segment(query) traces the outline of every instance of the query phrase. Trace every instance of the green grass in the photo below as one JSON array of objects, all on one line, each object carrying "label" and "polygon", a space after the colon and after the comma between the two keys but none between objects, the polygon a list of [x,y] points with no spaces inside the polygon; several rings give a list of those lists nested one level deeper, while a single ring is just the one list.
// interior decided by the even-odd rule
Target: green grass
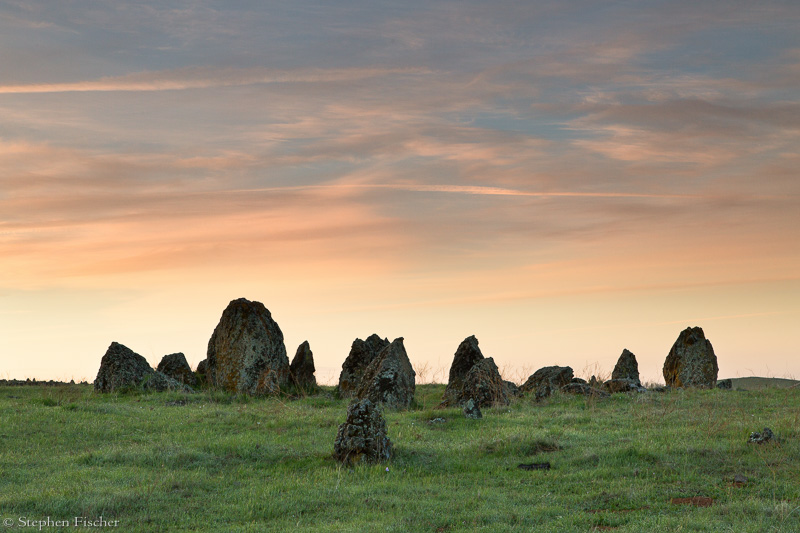
[{"label": "green grass", "polygon": [[[443,392],[443,385],[418,385],[416,410],[385,413],[395,453],[389,464],[346,468],[331,459],[337,427],[345,419],[347,401],[334,399],[328,387],[319,395],[297,400],[247,398],[209,391],[191,395],[172,393],[95,394],[89,386],[0,387],[0,519],[71,520],[76,516],[119,520],[119,531],[595,531],[800,531],[800,389],[768,389],[756,392],[707,390],[621,395],[604,400],[558,395],[540,404],[524,398],[505,408],[485,409],[483,420],[467,420],[458,409],[435,410]],[[768,426],[782,439],[778,445],[748,445],[749,433]],[[672,505],[671,498],[713,497],[713,507]],[[550,471],[518,470],[517,464],[549,461]],[[737,472],[750,478],[744,487],[735,487],[731,482]],[[89,530],[69,526],[64,531]],[[439,416],[446,422],[429,423]]]}]

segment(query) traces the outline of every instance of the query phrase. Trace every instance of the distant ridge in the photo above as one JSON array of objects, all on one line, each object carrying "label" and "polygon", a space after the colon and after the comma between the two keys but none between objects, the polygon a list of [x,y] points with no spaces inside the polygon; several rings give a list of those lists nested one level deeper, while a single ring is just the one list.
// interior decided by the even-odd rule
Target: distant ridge
[{"label": "distant ridge", "polygon": [[732,386],[732,390],[757,390],[769,388],[792,388],[800,386],[800,381],[792,379],[782,378],[772,378],[751,376],[742,378],[731,378]]}]

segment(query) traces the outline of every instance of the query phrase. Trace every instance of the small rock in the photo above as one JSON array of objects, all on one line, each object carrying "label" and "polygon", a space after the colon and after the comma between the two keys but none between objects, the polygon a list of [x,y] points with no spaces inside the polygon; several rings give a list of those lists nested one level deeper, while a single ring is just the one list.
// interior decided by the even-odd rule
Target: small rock
[{"label": "small rock", "polygon": [[747,484],[749,480],[748,479],[747,477],[741,474],[735,474],[733,480],[733,485],[737,487],[741,487]]},{"label": "small rock", "polygon": [[289,368],[290,375],[296,387],[304,391],[313,391],[317,386],[313,356],[308,341],[304,341],[298,348]]},{"label": "small rock", "polygon": [[446,419],[439,417],[429,420],[429,423],[432,424],[438,424],[445,423],[446,421]]},{"label": "small rock", "polygon": [[549,366],[541,368],[531,375],[525,383],[520,388],[521,393],[526,394],[533,391],[537,400],[550,396],[553,391],[558,390],[570,383],[574,376],[572,367]]},{"label": "small rock", "polygon": [[606,398],[610,396],[608,392],[591,386],[585,383],[581,383],[571,382],[564,386],[563,386],[561,390],[566,393],[583,395],[596,397],[599,398]]},{"label": "small rock", "polygon": [[529,470],[548,470],[552,468],[549,462],[542,463],[519,464],[518,469]]},{"label": "small rock", "polygon": [[640,385],[638,381],[634,381],[629,379],[613,379],[606,381],[603,385],[609,392],[613,393],[636,392],[646,392],[646,389]]},{"label": "small rock", "polygon": [[748,443],[764,444],[778,439],[776,439],[774,434],[769,428],[765,427],[762,432],[754,432],[749,435]]},{"label": "small rock", "polygon": [[464,403],[463,410],[465,417],[471,419],[482,419],[482,414],[480,409],[476,402],[471,398]]},{"label": "small rock", "polygon": [[334,445],[334,458],[342,463],[350,465],[361,463],[375,463],[389,460],[391,456],[392,446],[387,434],[386,422],[379,408],[368,399],[362,399],[349,405],[346,421],[339,426],[337,435]]},{"label": "small rock", "polygon": [[717,388],[723,390],[732,390],[732,379],[728,378],[729,379],[724,379],[717,382],[716,387]]},{"label": "small rock", "polygon": [[192,386],[196,386],[197,382],[197,378],[188,363],[183,353],[178,352],[164,356],[157,366],[158,371],[182,383]]}]

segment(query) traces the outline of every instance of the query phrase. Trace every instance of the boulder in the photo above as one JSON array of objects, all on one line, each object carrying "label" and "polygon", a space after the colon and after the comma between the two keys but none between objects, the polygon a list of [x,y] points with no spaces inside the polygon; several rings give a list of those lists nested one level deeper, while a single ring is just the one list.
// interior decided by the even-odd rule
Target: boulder
[{"label": "boulder", "polygon": [[178,352],[164,356],[157,366],[158,371],[180,382],[193,387],[197,385],[197,378],[189,365],[183,353]]},{"label": "boulder", "polygon": [[706,338],[703,331],[700,327],[689,327],[680,333],[678,338],[672,347],[665,361],[663,368],[663,374],[667,386],[676,388],[684,387],[713,388],[716,383],[718,372],[717,358],[711,344]]},{"label": "boulder", "polygon": [[95,390],[99,392],[111,392],[121,390],[138,389],[158,391],[171,390],[192,391],[189,387],[153,369],[144,357],[134,352],[122,344],[112,342],[107,351],[101,360],[101,365],[94,383]]},{"label": "boulder", "polygon": [[478,408],[500,405],[508,405],[510,401],[508,387],[501,377],[493,358],[484,358],[473,365],[465,377],[461,392],[456,399],[456,403],[463,406],[471,399]]},{"label": "boulder", "polygon": [[463,340],[458,347],[455,353],[453,361],[450,368],[448,382],[444,394],[442,406],[456,403],[463,387],[465,377],[471,368],[478,362],[485,359],[479,347],[477,338],[473,335]]},{"label": "boulder", "polygon": [[308,341],[304,341],[298,348],[294,357],[290,365],[290,375],[295,386],[302,390],[308,391],[316,388],[317,384],[314,373],[315,369],[312,352]]},{"label": "boulder", "polygon": [[346,398],[355,396],[359,387],[364,372],[367,367],[385,347],[389,346],[390,342],[386,338],[382,339],[376,334],[372,334],[366,340],[356,339],[352,342],[350,353],[343,363],[337,390],[340,397]]},{"label": "boulder", "polygon": [[289,364],[282,332],[269,311],[262,303],[241,298],[230,302],[224,312],[209,341],[207,362],[209,382],[214,386],[233,392],[257,395],[276,394],[287,384],[289,375]]},{"label": "boulder", "polygon": [[624,349],[617,362],[612,372],[611,379],[616,380],[620,379],[629,380],[634,382],[640,385],[640,379],[637,360],[634,354],[628,350]]},{"label": "boulder", "polygon": [[370,363],[364,371],[357,393],[359,399],[369,398],[373,403],[380,403],[389,408],[400,409],[411,407],[415,392],[415,373],[406,353],[403,343],[403,338],[399,337],[383,349]]},{"label": "boulder", "polygon": [[525,383],[520,388],[521,393],[526,394],[533,391],[536,399],[541,399],[550,396],[553,391],[558,390],[570,383],[573,378],[573,371],[571,367],[550,366],[541,368],[531,375]]},{"label": "boulder", "polygon": [[482,419],[482,413],[479,407],[474,400],[470,398],[464,403],[463,410],[465,417],[469,419]]},{"label": "boulder", "polygon": [[348,408],[346,421],[339,426],[337,435],[334,445],[334,458],[342,463],[351,465],[361,463],[375,463],[389,460],[391,456],[392,446],[387,434],[386,423],[379,408],[368,399],[363,399],[351,404]]}]

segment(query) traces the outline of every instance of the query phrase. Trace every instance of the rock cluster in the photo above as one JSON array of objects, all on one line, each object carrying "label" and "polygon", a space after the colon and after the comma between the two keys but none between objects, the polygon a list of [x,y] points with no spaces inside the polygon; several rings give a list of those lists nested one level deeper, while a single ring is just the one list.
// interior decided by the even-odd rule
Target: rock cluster
[{"label": "rock cluster", "polygon": [[298,348],[289,368],[291,378],[295,386],[303,391],[311,391],[317,388],[317,384],[315,375],[315,369],[313,355],[308,341],[304,341]]},{"label": "rock cluster", "polygon": [[188,363],[183,353],[179,352],[163,356],[157,367],[158,371],[180,382],[193,387],[197,385],[197,378]]},{"label": "rock cluster", "polygon": [[289,364],[282,332],[270,313],[262,303],[241,298],[230,302],[224,312],[209,341],[207,354],[208,379],[212,385],[233,392],[256,395],[277,394],[287,383],[289,375]]},{"label": "rock cluster", "polygon": [[95,390],[99,392],[109,392],[133,389],[153,390],[155,391],[174,390],[192,391],[189,387],[153,369],[148,363],[145,358],[123,345],[113,341],[102,358],[99,371],[94,383]]},{"label": "rock cluster", "polygon": [[525,394],[533,392],[536,399],[542,399],[550,396],[553,391],[559,390],[571,382],[574,376],[572,368],[568,366],[564,367],[558,366],[549,366],[541,368],[531,375],[520,388],[521,393]]},{"label": "rock cluster", "polygon": [[369,364],[364,371],[357,392],[357,398],[362,399],[368,399],[375,403],[381,403],[387,407],[398,409],[410,407],[414,397],[415,389],[415,373],[406,353],[403,343],[403,338],[399,337],[383,349]]},{"label": "rock cluster", "polygon": [[392,446],[387,434],[386,422],[377,406],[367,398],[351,404],[348,409],[346,421],[339,426],[337,435],[334,445],[334,459],[346,464],[373,463],[389,460],[391,456]]},{"label": "rock cluster", "polygon": [[373,359],[377,357],[380,352],[390,344],[387,338],[382,339],[376,334],[372,334],[365,341],[358,338],[353,341],[350,352],[343,364],[339,379],[337,390],[340,397],[346,398],[355,396],[359,387],[364,372]]},{"label": "rock cluster", "polygon": [[717,358],[711,344],[706,338],[701,327],[690,327],[681,332],[666,358],[663,368],[663,374],[667,386],[678,388],[683,387],[714,388],[718,375],[718,369]]}]

